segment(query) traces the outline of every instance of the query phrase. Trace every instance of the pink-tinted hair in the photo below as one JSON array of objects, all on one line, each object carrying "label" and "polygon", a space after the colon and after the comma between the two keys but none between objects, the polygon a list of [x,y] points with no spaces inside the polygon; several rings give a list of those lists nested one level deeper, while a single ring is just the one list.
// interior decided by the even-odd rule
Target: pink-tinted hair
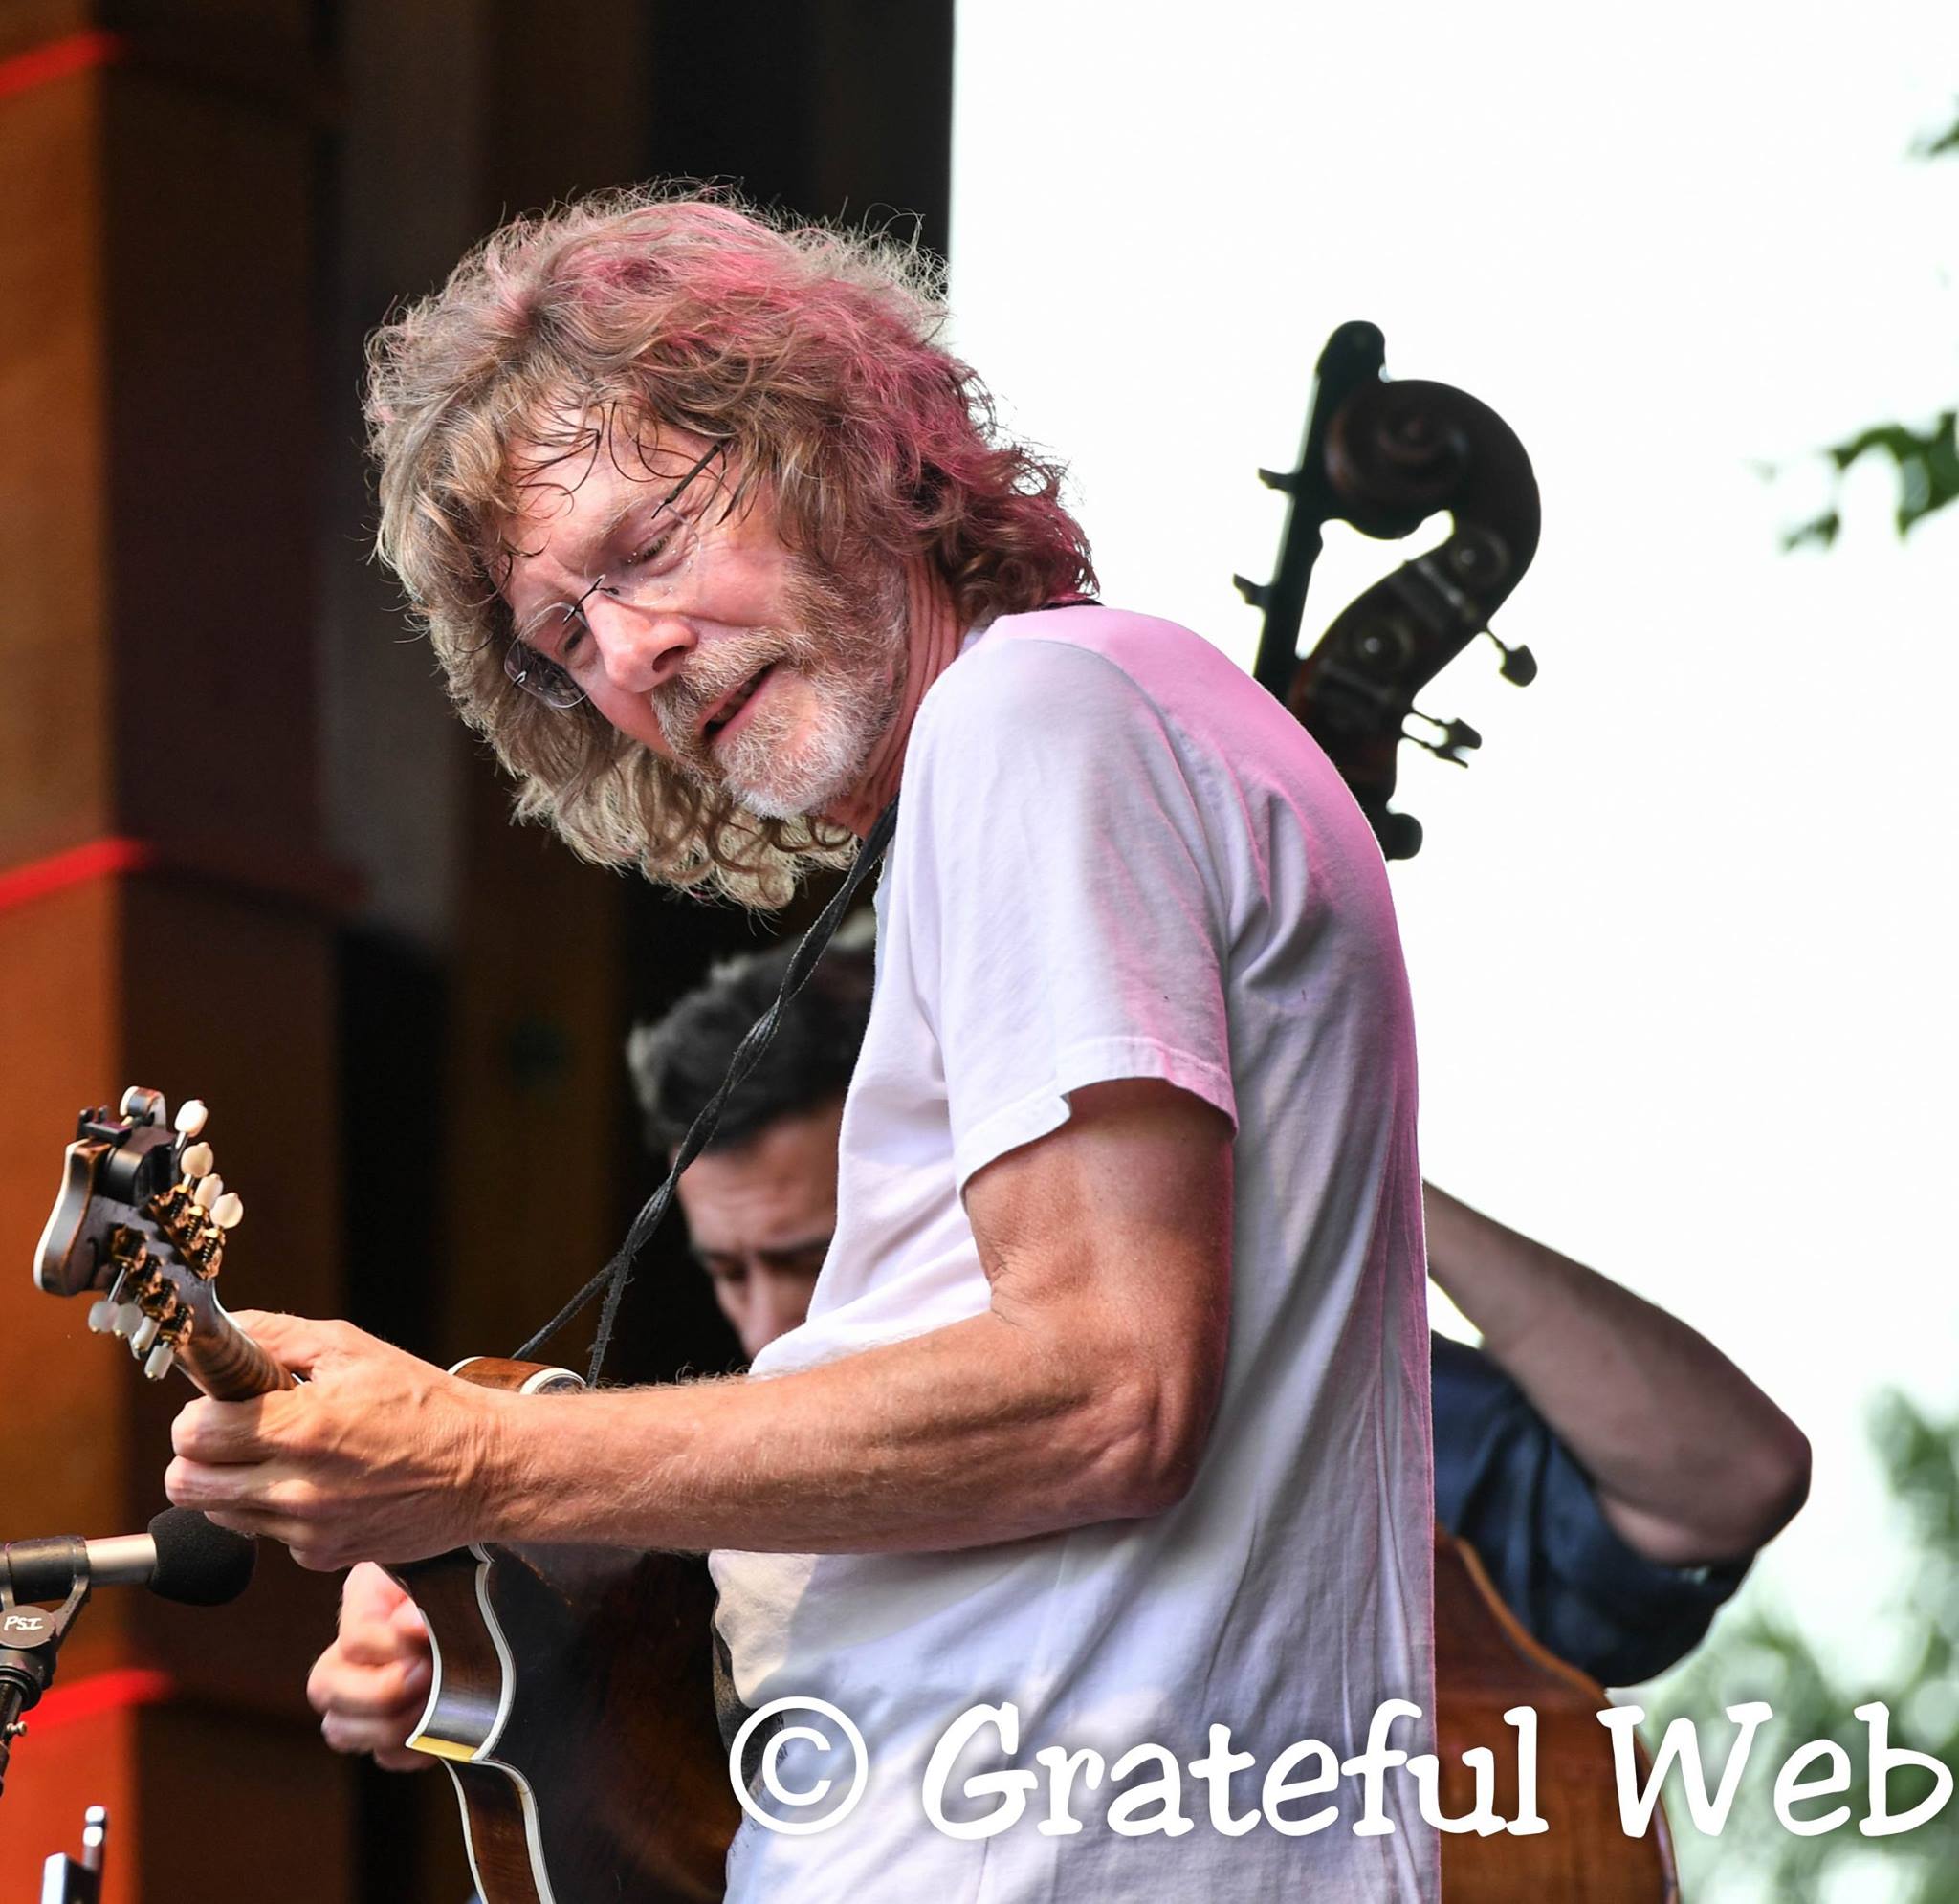
[{"label": "pink-tinted hair", "polygon": [[502,671],[510,620],[498,591],[502,530],[539,473],[538,448],[572,468],[620,427],[674,427],[725,444],[745,498],[765,497],[787,546],[823,566],[860,576],[923,558],[936,570],[968,625],[1094,584],[1086,538],[1061,501],[1062,468],[1002,435],[984,384],[937,341],[946,317],[935,260],[890,238],[775,221],[724,196],[654,187],[597,197],[503,227],[462,262],[443,288],[377,332],[369,347],[368,418],[380,472],[380,553],[400,576],[430,637],[457,707],[517,777],[518,814],[550,822],[583,856],[681,886],[709,882],[750,904],[781,904],[803,863],[835,857],[847,841],[814,822],[760,821],[614,732],[588,707],[554,711],[517,689]]}]

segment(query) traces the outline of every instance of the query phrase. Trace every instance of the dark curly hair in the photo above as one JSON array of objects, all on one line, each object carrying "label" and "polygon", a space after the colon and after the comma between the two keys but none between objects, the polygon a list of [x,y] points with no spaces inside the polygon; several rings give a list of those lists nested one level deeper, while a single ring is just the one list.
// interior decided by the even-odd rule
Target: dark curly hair
[{"label": "dark curly hair", "polygon": [[[664,1162],[720,1083],[742,1038],[775,1000],[793,948],[785,946],[731,959],[714,967],[707,982],[682,998],[662,1019],[636,1027],[627,1040],[627,1061],[649,1149]],[[870,1012],[873,962],[869,951],[833,945],[786,1013],[768,1052],[724,1107],[709,1150],[737,1149],[779,1118],[810,1110],[844,1094],[854,1068]]]}]

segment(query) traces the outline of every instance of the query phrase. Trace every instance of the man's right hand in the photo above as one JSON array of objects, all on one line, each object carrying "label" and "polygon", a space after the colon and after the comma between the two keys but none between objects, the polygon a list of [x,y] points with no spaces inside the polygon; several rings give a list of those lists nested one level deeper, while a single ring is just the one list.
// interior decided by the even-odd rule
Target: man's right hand
[{"label": "man's right hand", "polygon": [[343,1585],[337,1641],[316,1661],[308,1680],[308,1700],[322,1717],[322,1734],[333,1750],[372,1754],[378,1763],[391,1770],[418,1770],[434,1762],[429,1754],[408,1749],[405,1742],[426,1706],[432,1670],[432,1652],[425,1621],[412,1601],[381,1567],[365,1563],[352,1567]]}]

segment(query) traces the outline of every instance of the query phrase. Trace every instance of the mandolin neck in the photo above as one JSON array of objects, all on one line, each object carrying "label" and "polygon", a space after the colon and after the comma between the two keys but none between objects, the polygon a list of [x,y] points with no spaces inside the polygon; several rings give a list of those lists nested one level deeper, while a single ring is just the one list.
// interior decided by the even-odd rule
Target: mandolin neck
[{"label": "mandolin neck", "polygon": [[214,1306],[209,1318],[200,1318],[179,1353],[179,1364],[204,1393],[222,1401],[245,1400],[297,1386],[296,1379],[281,1368],[262,1347]]}]

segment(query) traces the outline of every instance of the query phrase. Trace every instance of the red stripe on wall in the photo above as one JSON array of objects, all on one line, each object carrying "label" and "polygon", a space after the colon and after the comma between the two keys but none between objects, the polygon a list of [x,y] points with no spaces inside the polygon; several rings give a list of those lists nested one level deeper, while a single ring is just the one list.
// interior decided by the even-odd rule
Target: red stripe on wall
[{"label": "red stripe on wall", "polygon": [[176,1695],[175,1682],[165,1674],[151,1669],[130,1668],[106,1671],[68,1685],[50,1689],[29,1718],[30,1728],[38,1730],[169,1700]]},{"label": "red stripe on wall", "polygon": [[146,843],[124,837],[109,837],[0,872],[0,912],[67,888],[99,879],[147,870],[154,863],[154,851]]},{"label": "red stripe on wall", "polygon": [[111,62],[125,50],[122,36],[103,31],[80,32],[0,61],[0,99]]}]

